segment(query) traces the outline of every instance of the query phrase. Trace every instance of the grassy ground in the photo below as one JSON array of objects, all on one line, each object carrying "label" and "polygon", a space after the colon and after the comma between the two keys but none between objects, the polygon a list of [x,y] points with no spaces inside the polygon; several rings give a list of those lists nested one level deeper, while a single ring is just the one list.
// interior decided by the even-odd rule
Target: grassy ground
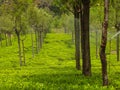
[{"label": "grassy ground", "polygon": [[[92,58],[92,73],[93,73],[91,77],[84,77],[81,73],[81,71],[77,71],[75,68],[74,52],[74,45],[71,39],[70,35],[65,34],[49,33],[51,34],[47,34],[47,36],[44,41],[43,47],[38,55],[35,55],[35,58],[32,58],[32,53],[30,39],[29,37],[27,38],[25,43],[26,51],[26,66],[19,67],[19,63],[18,54],[17,41],[18,40],[14,39],[13,46],[5,47],[0,48],[0,90],[116,90],[116,88],[118,88],[117,90],[119,90],[120,86],[120,79],[119,77],[120,73],[119,68],[120,70],[120,63],[115,61],[114,60],[114,56],[111,55],[110,57],[108,56],[110,64],[110,68],[108,69],[109,73],[110,84],[109,87],[102,87],[101,68],[100,60],[95,58],[94,49],[94,44],[91,43],[92,55],[91,60]],[[116,65],[117,62],[117,67]]]}]

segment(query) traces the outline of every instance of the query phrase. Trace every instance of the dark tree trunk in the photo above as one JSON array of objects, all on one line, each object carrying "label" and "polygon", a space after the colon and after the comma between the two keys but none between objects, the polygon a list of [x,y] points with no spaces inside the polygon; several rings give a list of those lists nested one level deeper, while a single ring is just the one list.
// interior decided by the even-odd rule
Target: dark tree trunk
[{"label": "dark tree trunk", "polygon": [[109,0],[104,0],[104,19],[102,27],[102,34],[101,43],[100,52],[100,56],[102,67],[102,76],[103,82],[103,86],[107,86],[108,85],[108,81],[107,68],[107,63],[105,51],[106,49],[107,39],[107,35],[108,21],[108,14],[109,10],[108,12],[109,8],[108,10],[109,4]]},{"label": "dark tree trunk", "polygon": [[80,64],[80,31],[79,24],[80,26],[79,21],[79,12],[76,10],[78,10],[75,6],[74,11],[74,21],[75,35],[75,53],[76,65],[76,69],[79,70],[81,69]]},{"label": "dark tree trunk", "polygon": [[89,12],[90,14],[89,10],[90,11],[89,7],[90,9],[89,3],[90,5],[90,0],[82,0],[83,6],[83,11],[81,13],[81,42],[82,56],[83,63],[82,68],[83,68],[82,71],[83,75],[87,76],[91,76],[91,67],[90,52],[90,47],[89,32]]}]

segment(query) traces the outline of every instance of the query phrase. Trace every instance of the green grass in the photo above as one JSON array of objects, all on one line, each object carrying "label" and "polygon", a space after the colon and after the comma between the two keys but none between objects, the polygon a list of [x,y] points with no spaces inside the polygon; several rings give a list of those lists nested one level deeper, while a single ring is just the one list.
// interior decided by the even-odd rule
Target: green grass
[{"label": "green grass", "polygon": [[[116,90],[116,88],[120,88],[120,79],[119,77],[120,73],[119,71],[120,67],[120,63],[113,60],[115,58],[114,54],[112,57],[112,54],[109,61],[110,63],[110,69],[108,69],[109,73],[110,86],[106,87],[102,87],[101,68],[100,60],[95,58],[95,51],[94,44],[91,43],[91,50],[92,58],[91,56],[92,62],[92,76],[90,77],[84,77],[81,73],[81,71],[77,71],[75,68],[74,49],[74,44],[71,39],[71,35],[65,34],[49,33],[45,39],[44,40],[43,48],[40,51],[40,53],[35,55],[35,58],[32,58],[32,53],[30,36],[28,35],[25,42],[26,52],[26,66],[24,66],[20,67],[19,64],[17,41],[18,40],[14,39],[13,46],[5,47],[5,46],[0,48],[0,90]],[[91,40],[93,39],[92,37]]]}]

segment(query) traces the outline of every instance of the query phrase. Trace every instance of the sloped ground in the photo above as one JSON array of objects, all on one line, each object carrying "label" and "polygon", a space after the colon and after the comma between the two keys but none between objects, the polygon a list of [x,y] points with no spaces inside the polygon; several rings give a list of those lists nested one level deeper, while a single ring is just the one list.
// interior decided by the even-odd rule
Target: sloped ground
[{"label": "sloped ground", "polygon": [[[43,47],[38,55],[35,55],[35,58],[32,58],[31,48],[30,37],[27,38],[25,43],[26,49],[26,62],[27,62],[26,66],[19,67],[19,63],[17,51],[18,51],[16,38],[15,41],[14,39],[13,46],[5,47],[0,48],[0,90],[90,90],[115,90],[115,89],[120,87],[119,84],[120,84],[119,79],[119,73],[115,73],[113,69],[111,69],[110,76],[115,75],[109,80],[113,80],[114,81],[110,81],[110,85],[107,89],[107,87],[102,87],[101,71],[100,64],[100,60],[92,60],[92,69],[93,73],[92,77],[84,77],[81,73],[81,71],[77,71],[75,68],[74,52],[74,45],[71,39],[71,35],[63,34],[51,33],[46,35],[48,36],[45,38]],[[120,67],[116,67],[119,68],[120,68]]]}]

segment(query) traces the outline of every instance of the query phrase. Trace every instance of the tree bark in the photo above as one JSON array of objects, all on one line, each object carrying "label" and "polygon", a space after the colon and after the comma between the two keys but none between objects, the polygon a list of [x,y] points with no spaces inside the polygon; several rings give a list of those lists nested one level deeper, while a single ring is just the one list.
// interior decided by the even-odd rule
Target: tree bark
[{"label": "tree bark", "polygon": [[[117,36],[116,44],[117,42],[116,47],[117,51],[116,49],[117,52],[117,61],[119,61],[120,60],[119,53],[119,40],[120,42],[119,37],[119,33]],[[117,28],[117,32],[119,32],[119,28]]]},{"label": "tree bark", "polygon": [[0,45],[2,48],[2,33],[0,33]]},{"label": "tree bark", "polygon": [[7,35],[5,32],[5,36],[6,46],[8,46],[8,42]]},{"label": "tree bark", "polygon": [[8,35],[8,39],[10,47],[12,44],[12,40],[11,33],[6,34]]},{"label": "tree bark", "polygon": [[38,34],[37,30],[35,30],[35,34],[36,46],[36,52],[38,55]]},{"label": "tree bark", "polygon": [[96,30],[96,39],[95,37],[96,41],[96,60],[98,57],[98,30]]},{"label": "tree bark", "polygon": [[82,68],[83,68],[82,71],[83,75],[86,76],[91,76],[91,66],[90,51],[90,47],[89,32],[89,18],[90,12],[88,11],[90,11],[89,7],[90,7],[89,3],[90,5],[90,0],[82,0],[83,6],[83,11],[81,13],[81,42],[82,56],[82,63],[83,61]]},{"label": "tree bark", "polygon": [[43,39],[42,32],[41,30],[40,32],[40,48],[42,48]]},{"label": "tree bark", "polygon": [[[115,11],[116,9],[116,25],[115,25],[117,32],[119,32],[120,30],[120,13],[118,12],[120,8],[120,4],[119,6],[120,0],[116,0],[117,5],[116,6]],[[120,42],[119,37],[120,35],[118,34],[117,36],[116,45],[116,49],[117,57],[117,61],[120,61],[120,56],[119,53],[120,55],[119,51],[120,47],[119,49],[120,44],[119,46],[119,40]]]},{"label": "tree bark", "polygon": [[78,13],[76,6],[74,9],[74,21],[75,35],[75,55],[76,65],[76,69],[79,70],[81,69],[80,64],[80,31],[79,24],[80,26],[79,21],[79,11]]},{"label": "tree bark", "polygon": [[26,64],[25,53],[24,47],[25,49],[24,44],[24,40],[22,40],[22,45],[23,57],[23,61],[25,66]]},{"label": "tree bark", "polygon": [[22,62],[21,49],[21,45],[20,38],[20,34],[17,34],[18,42],[19,55],[20,66],[22,66]]},{"label": "tree bark", "polygon": [[103,86],[107,86],[108,85],[108,81],[107,68],[107,63],[105,51],[106,49],[107,39],[107,35],[108,21],[108,14],[109,10],[108,12],[109,8],[109,0],[104,0],[104,19],[102,27],[102,34],[101,43],[100,52],[100,56],[102,67],[102,76],[103,82]]},{"label": "tree bark", "polygon": [[72,38],[72,42],[74,42],[74,31],[71,32],[72,36],[71,34]]},{"label": "tree bark", "polygon": [[32,56],[34,59],[34,42],[32,30],[31,31],[31,36],[32,48]]}]

